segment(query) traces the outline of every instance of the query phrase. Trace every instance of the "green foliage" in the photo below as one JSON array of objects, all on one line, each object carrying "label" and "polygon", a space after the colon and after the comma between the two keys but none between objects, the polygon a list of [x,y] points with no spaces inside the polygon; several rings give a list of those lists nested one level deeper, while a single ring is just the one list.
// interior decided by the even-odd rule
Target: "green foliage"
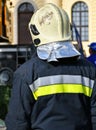
[{"label": "green foliage", "polygon": [[7,113],[8,109],[8,105],[11,91],[11,86],[0,86],[0,117],[1,119],[5,119],[5,117]]}]

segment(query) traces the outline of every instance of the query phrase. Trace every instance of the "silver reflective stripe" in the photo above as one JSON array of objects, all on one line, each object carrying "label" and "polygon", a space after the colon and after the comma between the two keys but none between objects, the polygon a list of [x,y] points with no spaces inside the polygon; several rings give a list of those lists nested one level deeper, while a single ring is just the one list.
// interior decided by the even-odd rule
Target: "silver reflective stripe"
[{"label": "silver reflective stripe", "polygon": [[44,86],[45,86],[53,84],[81,84],[88,87],[92,89],[94,84],[94,80],[90,79],[86,77],[84,77],[77,75],[56,75],[54,76],[55,75],[51,76],[41,77],[34,81],[30,86],[31,89],[33,93],[34,92],[39,88],[37,87]]}]

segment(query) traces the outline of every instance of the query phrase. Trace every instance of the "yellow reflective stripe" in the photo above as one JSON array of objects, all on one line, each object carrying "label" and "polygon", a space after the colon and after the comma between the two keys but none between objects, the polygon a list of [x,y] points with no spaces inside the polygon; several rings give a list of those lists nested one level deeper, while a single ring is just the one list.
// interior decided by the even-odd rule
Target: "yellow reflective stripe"
[{"label": "yellow reflective stripe", "polygon": [[56,85],[43,86],[39,87],[33,94],[35,99],[37,100],[38,97],[52,94],[63,93],[76,93],[74,94],[78,93],[81,93],[85,95],[90,97],[92,93],[92,88],[90,88],[86,86],[84,86],[80,84],[54,84]]}]

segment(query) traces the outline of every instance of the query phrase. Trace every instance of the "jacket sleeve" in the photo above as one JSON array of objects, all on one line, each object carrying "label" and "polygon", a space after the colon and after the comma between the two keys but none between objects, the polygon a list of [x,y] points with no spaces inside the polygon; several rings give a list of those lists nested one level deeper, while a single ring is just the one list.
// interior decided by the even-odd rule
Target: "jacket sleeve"
[{"label": "jacket sleeve", "polygon": [[95,81],[94,86],[91,99],[91,112],[92,126],[92,130],[96,130],[96,78]]},{"label": "jacket sleeve", "polygon": [[8,114],[6,116],[5,122],[7,129],[5,130],[32,130],[31,127],[31,114],[34,104],[35,100],[34,99],[31,91],[29,87],[27,82],[26,81],[25,75],[19,73],[15,73],[14,75],[13,84],[11,95],[10,101],[9,104]]}]

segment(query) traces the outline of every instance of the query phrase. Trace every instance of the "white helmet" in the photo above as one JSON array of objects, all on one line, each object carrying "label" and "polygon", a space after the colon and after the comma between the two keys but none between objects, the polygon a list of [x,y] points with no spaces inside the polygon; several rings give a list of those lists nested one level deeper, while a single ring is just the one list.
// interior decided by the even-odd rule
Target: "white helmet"
[{"label": "white helmet", "polygon": [[51,3],[49,4],[47,4],[34,13],[31,19],[29,25],[29,29],[32,37],[33,43],[36,45],[34,46],[39,46],[45,44],[53,42],[62,41],[72,40],[71,39],[71,34],[70,23],[69,18],[66,12],[62,9]]}]

